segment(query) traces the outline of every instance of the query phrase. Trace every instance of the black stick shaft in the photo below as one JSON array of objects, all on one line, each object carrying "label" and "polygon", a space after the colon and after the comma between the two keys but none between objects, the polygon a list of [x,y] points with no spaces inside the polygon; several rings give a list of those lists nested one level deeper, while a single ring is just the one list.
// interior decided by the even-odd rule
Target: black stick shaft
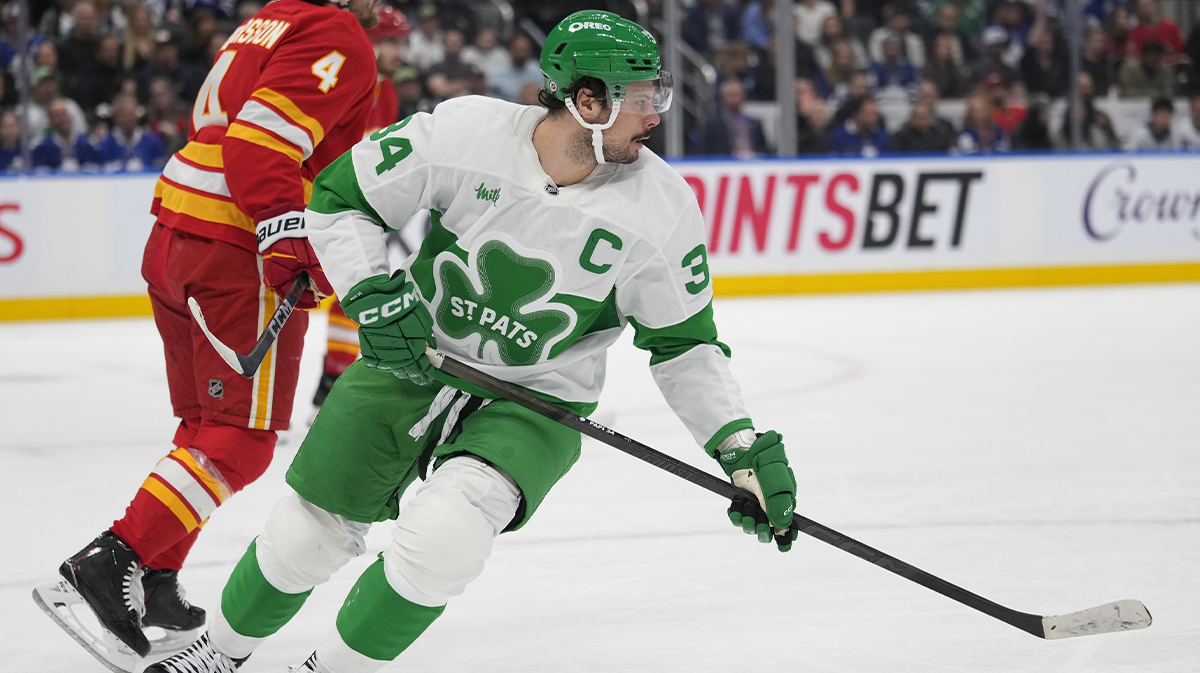
[{"label": "black stick shaft", "polygon": [[259,367],[292,313],[302,294],[309,288],[309,276],[307,272],[301,271],[293,281],[288,291],[273,314],[264,331],[248,355],[237,354],[237,358],[242,368],[241,374],[246,378],[253,378]]},{"label": "black stick shaft", "polygon": [[[539,397],[515,385],[498,379],[442,354],[430,351],[432,364],[445,372],[566,426],[728,499],[738,496],[755,499],[753,495],[723,480]],[[1012,610],[942,579],[804,516],[793,514],[793,526],[799,531],[990,616],[1039,637],[1045,638],[1041,616]]]}]

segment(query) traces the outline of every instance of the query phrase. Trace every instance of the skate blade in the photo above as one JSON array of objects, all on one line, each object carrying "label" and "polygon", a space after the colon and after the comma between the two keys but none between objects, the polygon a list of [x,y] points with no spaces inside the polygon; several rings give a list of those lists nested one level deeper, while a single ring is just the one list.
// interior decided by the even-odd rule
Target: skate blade
[{"label": "skate blade", "polygon": [[198,639],[204,630],[204,626],[189,630],[173,630],[152,626],[145,626],[144,631],[151,644],[151,654],[146,658],[165,658],[175,654],[185,649]]},{"label": "skate blade", "polygon": [[[96,621],[82,597],[64,580],[45,583],[34,588],[32,595],[34,602],[62,629],[102,664],[115,673],[134,673],[138,666],[139,658],[135,652],[106,630]],[[95,630],[88,628],[80,618],[80,614],[86,615],[90,622],[95,622]]]}]

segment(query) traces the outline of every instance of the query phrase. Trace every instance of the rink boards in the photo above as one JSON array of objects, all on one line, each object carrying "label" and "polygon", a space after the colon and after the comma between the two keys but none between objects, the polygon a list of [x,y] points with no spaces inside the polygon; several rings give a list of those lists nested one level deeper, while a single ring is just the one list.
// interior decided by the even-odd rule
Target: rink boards
[{"label": "rink boards", "polygon": [[[1140,155],[1105,154],[852,160],[681,161],[674,164],[695,192],[707,225],[708,265],[717,295],[743,295],[1144,282],[1200,281],[1200,157],[1182,154]],[[0,180],[0,321],[149,314],[139,261],[153,218],[148,211],[157,174],[12,178]]]}]

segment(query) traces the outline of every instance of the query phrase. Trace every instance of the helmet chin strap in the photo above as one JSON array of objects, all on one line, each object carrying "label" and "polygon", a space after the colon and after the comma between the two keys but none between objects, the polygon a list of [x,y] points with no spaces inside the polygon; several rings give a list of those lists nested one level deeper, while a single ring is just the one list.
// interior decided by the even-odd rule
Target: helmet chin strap
[{"label": "helmet chin strap", "polygon": [[611,114],[607,122],[603,124],[589,124],[584,121],[574,104],[571,97],[567,97],[564,102],[567,108],[578,123],[592,132],[592,144],[597,162],[601,165],[606,164],[603,154],[603,137],[602,132],[614,124],[620,109],[621,101],[614,101]]}]

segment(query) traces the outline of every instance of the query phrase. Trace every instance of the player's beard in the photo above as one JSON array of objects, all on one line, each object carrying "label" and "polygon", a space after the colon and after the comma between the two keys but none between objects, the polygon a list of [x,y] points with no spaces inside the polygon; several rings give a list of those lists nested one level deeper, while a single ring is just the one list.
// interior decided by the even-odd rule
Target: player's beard
[{"label": "player's beard", "polygon": [[[629,146],[635,141],[643,141],[648,138],[649,134],[628,140],[606,139],[602,144],[603,155],[606,162],[612,164],[629,164],[635,162],[639,153]],[[591,131],[582,130],[574,135],[569,145],[570,156],[574,162],[582,164],[595,163],[595,153],[593,145]]]}]

